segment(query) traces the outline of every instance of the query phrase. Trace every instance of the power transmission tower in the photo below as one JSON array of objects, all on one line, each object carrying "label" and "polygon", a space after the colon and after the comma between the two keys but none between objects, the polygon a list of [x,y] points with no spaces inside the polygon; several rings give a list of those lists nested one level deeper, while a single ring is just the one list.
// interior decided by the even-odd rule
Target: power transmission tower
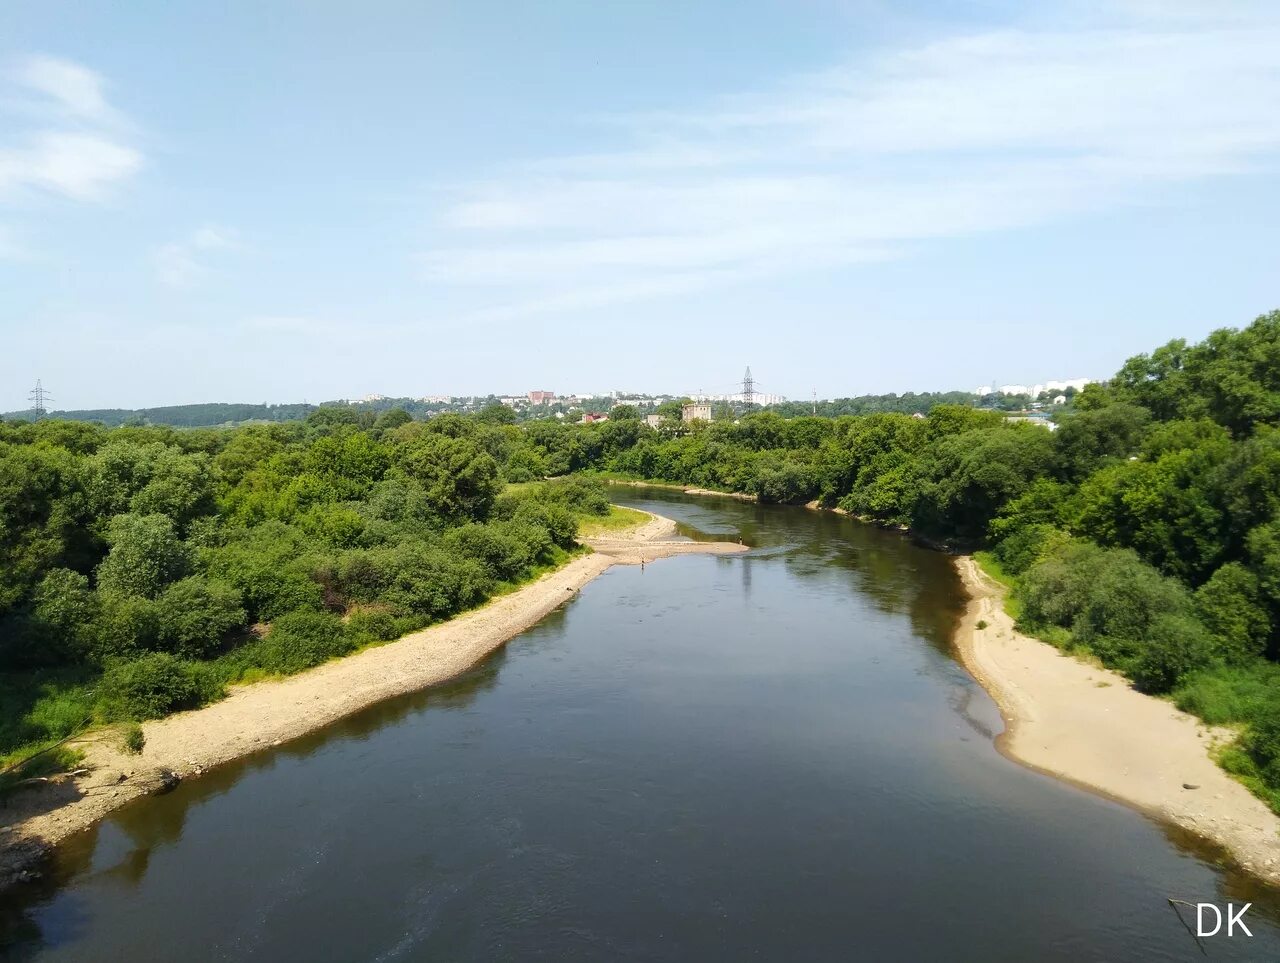
[{"label": "power transmission tower", "polygon": [[29,394],[28,397],[33,403],[33,409],[37,418],[43,417],[46,413],[45,402],[52,400],[52,396],[43,388],[39,378],[35,387]]},{"label": "power transmission tower", "polygon": [[749,407],[753,404],[754,388],[754,383],[749,365],[746,369],[742,384],[742,399],[745,407]]}]

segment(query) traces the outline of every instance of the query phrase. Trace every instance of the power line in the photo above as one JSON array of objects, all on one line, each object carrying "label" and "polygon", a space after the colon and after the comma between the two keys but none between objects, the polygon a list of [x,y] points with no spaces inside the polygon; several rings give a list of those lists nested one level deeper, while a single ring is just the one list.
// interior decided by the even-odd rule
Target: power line
[{"label": "power line", "polygon": [[33,409],[37,418],[43,417],[46,413],[45,402],[53,400],[52,395],[45,390],[42,386],[41,380],[38,379],[35,388],[28,394],[28,399],[33,402]]},{"label": "power line", "polygon": [[748,407],[753,404],[754,388],[754,383],[750,367],[747,365],[742,383],[742,398],[744,405]]}]

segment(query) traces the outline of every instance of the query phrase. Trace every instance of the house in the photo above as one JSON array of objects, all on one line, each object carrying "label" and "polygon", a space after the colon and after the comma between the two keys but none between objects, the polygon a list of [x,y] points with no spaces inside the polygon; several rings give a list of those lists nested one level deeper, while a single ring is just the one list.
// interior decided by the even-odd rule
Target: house
[{"label": "house", "polygon": [[599,413],[587,412],[582,415],[582,423],[587,424],[606,421],[608,420],[608,415]]},{"label": "house", "polygon": [[682,411],[682,420],[686,422],[690,422],[698,420],[708,421],[712,420],[712,406],[708,403],[698,403],[683,404]]},{"label": "house", "polygon": [[541,405],[554,403],[556,399],[556,395],[553,391],[537,390],[527,392],[528,401],[534,405]]},{"label": "house", "polygon": [[657,429],[663,420],[662,415],[652,414],[647,414],[644,419],[646,424],[651,428]]}]

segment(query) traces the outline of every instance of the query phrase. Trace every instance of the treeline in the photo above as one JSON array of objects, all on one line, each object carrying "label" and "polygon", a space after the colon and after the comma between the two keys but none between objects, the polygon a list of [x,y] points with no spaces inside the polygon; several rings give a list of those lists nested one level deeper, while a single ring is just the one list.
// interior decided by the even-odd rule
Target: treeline
[{"label": "treeline", "polygon": [[525,447],[520,428],[454,415],[414,422],[403,410],[384,413],[369,427],[350,409],[321,408],[304,422],[233,429],[106,428],[77,422],[0,423],[0,754],[20,757],[21,751],[67,735],[86,722],[148,718],[218,698],[227,683],[263,674],[295,672],[371,643],[389,640],[483,602],[503,587],[522,581],[573,552],[579,516],[608,514],[608,501],[599,482],[572,480],[503,491],[508,476],[530,480],[516,453]]},{"label": "treeline", "polygon": [[[315,406],[302,404],[259,404],[207,403],[136,409],[90,409],[50,412],[46,417],[58,420],[70,420],[100,423],[106,427],[154,425],[166,425],[176,427],[208,427],[250,421],[277,422],[303,420]],[[6,417],[16,420],[35,420],[32,412],[13,412]]]},{"label": "treeline", "polygon": [[[812,402],[786,401],[769,406],[768,410],[787,418],[814,414],[824,417],[888,413],[907,414],[926,414],[938,405],[961,405],[975,408],[982,400],[970,392],[952,391],[948,392],[934,392],[869,395]],[[1028,400],[1025,396],[1018,396],[1016,400],[1007,395],[1010,405],[1024,407]],[[992,396],[989,400],[993,403],[1006,400],[1006,396]]]},{"label": "treeline", "polygon": [[[446,412],[479,411],[495,403],[496,399],[476,399],[466,404],[460,399],[448,402],[430,402],[408,398],[384,398],[373,401],[330,401],[319,404],[262,404],[208,403],[133,409],[88,409],[48,412],[45,419],[98,423],[106,427],[123,427],[167,426],[185,428],[231,426],[255,422],[277,423],[306,420],[315,412],[325,409],[336,409],[353,414],[357,425],[369,428],[382,413],[399,409],[414,418],[422,419]],[[16,421],[36,421],[35,413],[28,411],[14,412],[2,417]]]},{"label": "treeline", "polygon": [[936,405],[925,418],[890,413],[831,418],[761,413],[730,422],[671,424],[658,432],[625,418],[589,426],[529,425],[524,464],[550,474],[592,470],[754,494],[766,502],[801,503],[814,499],[862,517],[907,527],[929,541],[963,549],[986,549],[1012,580],[1025,627],[1065,647],[1089,651],[1151,693],[1172,693],[1179,705],[1214,723],[1243,723],[1246,735],[1221,761],[1280,807],[1280,482],[1280,312],[1272,312],[1241,330],[1218,330],[1198,345],[1177,341],[1128,361],[1109,385],[1091,385],[1077,395],[1056,432],[959,405]]}]

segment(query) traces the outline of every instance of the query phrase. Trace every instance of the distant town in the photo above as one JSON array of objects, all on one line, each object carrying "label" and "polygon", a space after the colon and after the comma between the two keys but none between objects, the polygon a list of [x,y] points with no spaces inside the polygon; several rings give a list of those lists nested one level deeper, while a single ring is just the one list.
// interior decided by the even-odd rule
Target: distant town
[{"label": "distant town", "polygon": [[179,427],[210,427],[258,421],[273,422],[301,420],[318,407],[337,405],[366,409],[377,413],[400,407],[416,418],[428,418],[445,413],[474,413],[498,405],[510,409],[512,421],[552,419],[567,422],[602,422],[621,410],[656,427],[666,419],[685,422],[719,420],[768,409],[788,418],[808,414],[830,416],[892,412],[925,416],[937,404],[956,404],[1002,411],[1010,418],[1054,426],[1050,419],[1055,409],[1070,405],[1075,395],[1096,379],[1084,378],[1049,380],[1034,384],[982,385],[970,391],[870,394],[831,399],[789,399],[780,394],[759,391],[749,368],[734,392],[711,393],[698,390],[686,394],[652,393],[625,390],[560,392],[544,387],[517,393],[462,396],[435,394],[408,397],[369,393],[357,398],[336,399],[319,403],[204,403],[135,409],[120,408],[60,410],[52,407],[52,394],[39,381],[30,396],[32,407],[3,414],[3,418],[20,420],[47,417],[101,422],[109,426],[132,424],[164,424]]}]

